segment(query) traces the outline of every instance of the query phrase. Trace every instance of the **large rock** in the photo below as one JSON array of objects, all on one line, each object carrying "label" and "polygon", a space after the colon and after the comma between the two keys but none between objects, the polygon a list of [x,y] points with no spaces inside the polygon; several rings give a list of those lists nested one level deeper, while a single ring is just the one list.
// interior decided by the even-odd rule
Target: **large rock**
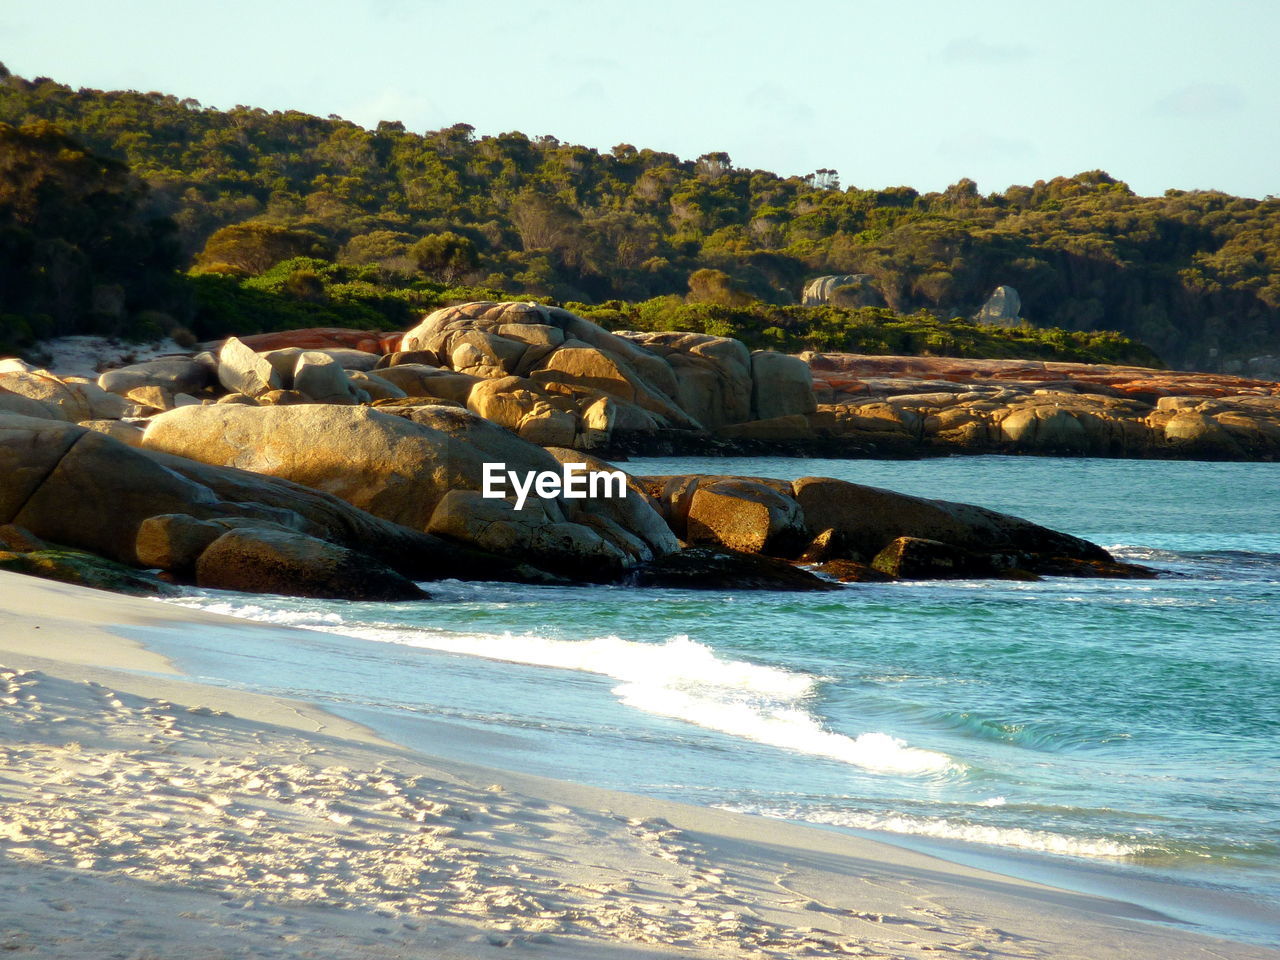
[{"label": "large rock", "polygon": [[452,371],[425,364],[402,364],[378,370],[378,376],[404,392],[407,397],[415,397],[441,399],[466,404],[472,389],[482,378]]},{"label": "large rock", "polygon": [[427,595],[413,583],[372,558],[343,547],[293,531],[268,527],[248,527],[226,531],[201,552],[195,564],[196,583],[202,587],[307,597],[361,601],[400,601],[426,599]]},{"label": "large rock", "polygon": [[627,332],[618,335],[657,354],[669,364],[676,376],[676,398],[681,408],[708,429],[751,419],[752,368],[750,352],[739,340],[685,332]]},{"label": "large rock", "polygon": [[[437,310],[403,336],[402,351],[425,351],[446,361],[453,369],[489,379],[515,375],[534,380],[547,387],[560,383],[572,393],[603,394],[620,403],[635,405],[667,425],[682,429],[699,429],[700,425],[677,401],[678,379],[670,364],[653,352],[562,309],[537,304],[477,302]],[[619,428],[626,430],[625,417]]]},{"label": "large rock", "polygon": [[279,407],[209,406],[178,409],[152,418],[144,437],[145,448],[282,478],[335,495],[366,511],[416,530],[425,530],[437,504],[450,489],[481,489],[484,462],[506,463],[512,471],[558,470],[556,461],[539,448],[472,414],[441,407],[418,408],[422,418],[416,422],[363,407],[316,405]]},{"label": "large rock", "polygon": [[1088,560],[1110,560],[1110,554],[1094,544],[1020,519],[972,505],[920,498],[834,479],[810,477],[794,482],[795,495],[812,530],[834,530],[855,560],[869,561],[900,536],[938,541],[976,553],[1006,555],[1005,566],[1027,567],[1034,557],[1070,557]]},{"label": "large rock", "polygon": [[[62,459],[86,430],[68,423],[13,414],[0,414],[0,523],[12,523],[19,512],[54,471]],[[75,545],[73,540],[63,542]]]},{"label": "large rock", "polygon": [[[416,530],[429,530],[484,550],[499,542],[537,544],[530,557],[549,558],[556,570],[579,574],[586,558],[600,562],[599,572],[615,571],[670,546],[643,529],[628,529],[626,514],[603,502],[552,497],[511,516],[512,506],[479,496],[485,485],[485,463],[496,463],[519,474],[562,473],[559,462],[544,450],[467,411],[429,406],[414,408],[412,421],[366,408],[318,405],[275,408],[214,405],[179,409],[153,418],[143,439],[147,449],[255,471],[329,492],[371,513]],[[508,536],[456,511],[461,503],[469,508],[483,500],[483,517],[520,529]],[[449,493],[472,492],[477,496],[451,500],[444,510],[438,509]],[[566,523],[582,528],[568,532],[556,525]],[[509,487],[496,492],[511,495]]]},{"label": "large rock", "polygon": [[292,378],[293,389],[318,403],[353,405],[357,402],[356,392],[346,372],[340,364],[327,353],[318,351],[308,351],[302,353],[297,359]]},{"label": "large rock", "polygon": [[227,391],[250,397],[257,397],[270,391],[283,389],[284,385],[275,368],[265,357],[255,352],[237,338],[232,337],[223,343],[218,355],[218,380]]},{"label": "large rock", "polygon": [[626,551],[616,543],[603,537],[592,527],[567,521],[552,502],[534,498],[518,510],[509,500],[486,498],[479,491],[455,489],[448,492],[436,507],[428,528],[429,532],[505,556],[516,555],[524,557],[537,566],[589,580],[609,580],[630,564]]},{"label": "large rock", "polygon": [[974,317],[975,322],[1006,327],[1015,327],[1020,325],[1021,300],[1017,291],[1012,286],[1002,285],[996,288]]},{"label": "large rock", "polygon": [[797,414],[808,414],[817,411],[817,402],[813,387],[813,379],[808,364],[797,357],[768,351],[756,351],[751,354],[752,396],[752,419],[761,420]]},{"label": "large rock", "polygon": [[194,571],[196,561],[207,547],[230,529],[217,521],[203,521],[186,514],[163,514],[146,518],[139,526],[135,542],[135,552],[140,566],[187,575]]},{"label": "large rock", "polygon": [[408,394],[390,381],[378,375],[371,372],[347,370],[347,374],[354,390],[362,390],[369,395],[371,401],[403,399],[407,398]]},{"label": "large rock", "polygon": [[[93,408],[87,396],[73,385],[65,383],[53,375],[43,372],[28,372],[16,371],[0,375],[0,390],[10,394],[15,394],[38,402],[50,412],[46,415],[72,422],[94,418]],[[22,408],[9,407],[13,412],[24,413]]]},{"label": "large rock", "polygon": [[17,522],[42,539],[86,550],[130,565],[153,562],[154,556],[138,557],[139,532],[148,519],[172,513],[204,521],[273,523],[369,554],[414,579],[463,578],[545,582],[547,576],[520,562],[476,552],[375,517],[334,496],[280,479],[126,446],[106,436],[72,424],[0,414],[0,523]]},{"label": "large rock", "polygon": [[579,431],[579,419],[573,401],[566,397],[549,394],[533,381],[513,376],[477,381],[468,395],[466,407],[479,416],[508,428],[530,442],[543,446],[572,446]]},{"label": "large rock", "polygon": [[653,387],[622,358],[583,342],[570,340],[548,357],[538,369],[531,372],[531,378],[541,383],[563,383],[603,393],[657,415],[663,424],[682,429],[697,429],[701,426],[683,411],[671,397]]},{"label": "large rock", "polygon": [[190,357],[167,357],[139,363],[102,373],[98,379],[98,386],[105,391],[123,396],[138,387],[155,386],[164,388],[175,394],[180,393],[196,394],[210,384],[212,379],[210,368]]},{"label": "large rock", "polygon": [[802,306],[820,306],[830,303],[846,307],[869,306],[882,306],[885,302],[874,285],[874,278],[868,274],[853,274],[849,275],[830,275],[818,277],[808,282],[802,293]]},{"label": "large rock", "polygon": [[744,478],[729,477],[715,479],[707,478],[698,484],[691,498],[686,520],[686,539],[693,544],[713,544],[741,552],[789,556],[797,555],[809,539],[803,513],[795,499],[762,482]]},{"label": "large rock", "polygon": [[300,358],[306,350],[296,347],[284,347],[261,352],[259,355],[271,365],[280,384],[282,389],[292,389],[294,372]]}]

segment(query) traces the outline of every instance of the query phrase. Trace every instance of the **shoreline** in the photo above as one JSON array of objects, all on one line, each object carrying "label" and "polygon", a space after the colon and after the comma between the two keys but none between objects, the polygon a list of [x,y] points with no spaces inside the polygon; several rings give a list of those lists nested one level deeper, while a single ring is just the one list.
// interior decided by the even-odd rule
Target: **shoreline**
[{"label": "shoreline", "polygon": [[[130,626],[188,628],[194,623],[260,629],[251,622],[5,574],[0,576],[0,654],[6,668],[37,668],[40,677],[9,680],[44,687],[72,726],[91,705],[87,681],[110,685],[127,697],[164,698],[164,729],[181,732],[167,750],[262,769],[281,761],[322,778],[308,758],[340,759],[346,777],[322,830],[346,829],[342,819],[374,820],[370,807],[350,801],[353,784],[394,766],[399,780],[381,785],[397,803],[422,802],[413,792],[427,783],[452,806],[472,810],[431,835],[437,851],[419,866],[450,858],[470,878],[461,892],[444,885],[424,898],[398,890],[420,909],[318,907],[251,875],[230,876],[231,900],[248,904],[237,909],[292,927],[299,949],[315,948],[309,938],[336,922],[347,931],[328,956],[363,956],[390,936],[462,957],[491,950],[495,938],[536,956],[781,956],[813,951],[912,957],[940,949],[964,955],[1070,956],[1085,943],[1089,956],[1280,957],[1274,950],[1146,922],[1159,916],[1132,904],[994,873],[895,845],[801,825],[692,806],[445,760],[392,745],[364,727],[310,704],[195,683],[174,673],[172,664],[127,637]],[[111,888],[142,882],[184,899],[225,905],[227,889],[205,894],[167,875],[149,878],[145,864],[102,861],[88,867],[60,864],[53,845],[28,865],[7,860],[0,884],[33,889],[45,880]],[[249,807],[270,836],[288,837],[295,820],[251,792],[233,794],[228,808]],[[382,876],[405,837],[380,823],[354,842],[377,848],[365,875]],[[78,728],[76,749],[128,769],[132,754],[106,742],[94,748]],[[141,751],[133,816],[148,801],[146,771],[169,759]],[[35,787],[22,781],[26,765],[9,760],[6,799]],[[298,873],[301,889],[335,882],[322,866]],[[228,935],[258,944],[263,924],[247,923]],[[48,725],[39,756],[68,750]],[[362,887],[337,885],[336,894],[368,899]],[[90,927],[99,914],[88,901],[78,912]],[[132,716],[155,715],[155,706],[121,707]],[[92,783],[72,778],[66,789],[93,792]],[[61,777],[77,767],[63,756]]]}]

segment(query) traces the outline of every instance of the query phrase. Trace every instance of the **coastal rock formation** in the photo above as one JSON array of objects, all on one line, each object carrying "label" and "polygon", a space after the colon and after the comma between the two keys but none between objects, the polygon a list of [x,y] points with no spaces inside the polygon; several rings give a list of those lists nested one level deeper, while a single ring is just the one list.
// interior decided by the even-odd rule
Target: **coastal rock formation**
[{"label": "coastal rock formation", "polygon": [[0,524],[17,524],[43,541],[87,551],[129,566],[157,566],[183,576],[193,567],[193,556],[215,539],[198,535],[196,548],[178,546],[180,527],[210,521],[219,536],[232,527],[273,525],[364,554],[412,579],[436,579],[446,576],[481,576],[490,579],[540,580],[547,577],[519,562],[473,551],[374,517],[335,497],[282,480],[129,447],[102,434],[72,424],[12,415],[0,415]]},{"label": "coastal rock formation", "polygon": [[796,436],[855,452],[963,452],[1243,460],[1280,460],[1280,384],[1218,374],[1176,373],[1145,368],[1030,361],[806,354],[813,374],[819,413],[808,418],[811,436],[797,429]]},{"label": "coastal rock formation", "polygon": [[896,539],[904,537],[938,541],[969,551],[1006,559],[994,562],[1001,566],[1034,569],[1037,557],[1070,557],[1088,560],[1110,559],[1106,551],[1092,543],[1010,516],[973,505],[920,498],[891,491],[828,478],[810,477],[794,481],[794,495],[812,529],[819,531],[831,530],[847,558],[869,562]]},{"label": "coastal rock formation", "polygon": [[432,405],[396,409],[412,413],[412,419],[362,407],[311,405],[268,408],[220,405],[181,408],[153,418],[144,435],[144,448],[208,463],[235,466],[329,492],[372,514],[416,530],[428,531],[489,551],[496,543],[509,553],[528,556],[535,565],[580,575],[586,570],[601,578],[675,548],[669,536],[656,536],[657,523],[640,524],[635,513],[654,510],[634,492],[623,498],[535,498],[517,515],[507,500],[481,498],[487,462],[520,474],[561,473],[561,464],[551,453],[468,411]]},{"label": "coastal rock formation", "polygon": [[1146,576],[1144,569],[1116,563],[1107,551],[1091,543],[1018,518],[966,504],[924,499],[830,478],[809,477],[792,482],[761,478],[684,475],[639,477],[673,529],[690,542],[820,564],[819,569],[845,580],[884,579],[875,573],[901,578],[972,577],[1025,577],[1032,573],[1090,575],[1088,571],[1106,569],[1111,576]]},{"label": "coastal rock formation", "polygon": [[[411,355],[476,379],[508,381],[528,395],[531,383],[547,394],[564,398],[557,408],[576,417],[573,446],[588,449],[637,437],[653,437],[666,432],[697,434],[719,427],[765,417],[811,412],[814,407],[810,376],[804,364],[782,355],[759,353],[752,357],[739,341],[690,333],[610,332],[565,310],[536,304],[479,302],[437,310],[403,336],[399,353],[383,370],[399,370],[399,357]],[[413,396],[406,374],[397,374],[394,382]],[[558,426],[555,435],[563,438],[568,426]],[[425,382],[415,389],[431,389]]]},{"label": "coastal rock formation", "polygon": [[752,419],[753,368],[751,354],[740,341],[702,334],[679,332],[660,332],[656,333],[625,331],[617,335],[657,354],[670,365],[676,379],[675,399],[688,414],[708,429]]}]

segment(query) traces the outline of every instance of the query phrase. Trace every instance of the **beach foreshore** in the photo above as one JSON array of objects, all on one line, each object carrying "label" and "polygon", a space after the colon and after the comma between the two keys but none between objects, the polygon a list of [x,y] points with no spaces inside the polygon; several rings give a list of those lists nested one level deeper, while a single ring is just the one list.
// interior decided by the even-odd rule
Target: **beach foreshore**
[{"label": "beach foreshore", "polygon": [[566,958],[857,956],[902,958],[944,955],[992,958],[1277,958],[1280,951],[1207,937],[1142,907],[1000,875],[869,839],[443,760],[398,747],[361,726],[305,703],[195,683],[128,635],[133,627],[196,631],[209,626],[264,629],[244,621],[0,572],[0,948],[41,957],[201,958],[230,957],[484,957],[496,955]]}]

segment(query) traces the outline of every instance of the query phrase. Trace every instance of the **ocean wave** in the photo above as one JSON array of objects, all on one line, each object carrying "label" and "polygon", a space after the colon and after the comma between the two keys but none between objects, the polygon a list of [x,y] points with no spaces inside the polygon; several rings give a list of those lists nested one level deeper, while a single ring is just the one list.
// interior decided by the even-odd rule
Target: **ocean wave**
[{"label": "ocean wave", "polygon": [[[743,804],[725,804],[722,809],[780,819],[949,840],[957,840],[1076,857],[1114,859],[1132,857],[1154,852],[1152,848],[1109,838],[1073,836],[1017,827],[1005,827],[899,814],[884,814],[856,811],[842,811]],[[1000,806],[996,802],[981,805]]]},{"label": "ocean wave", "polygon": [[913,747],[887,733],[871,731],[852,736],[830,731],[804,704],[815,695],[820,678],[806,673],[722,657],[709,647],[681,634],[660,643],[635,642],[612,636],[583,640],[563,640],[529,634],[465,633],[390,625],[346,622],[337,614],[271,608],[231,600],[187,597],[184,605],[254,620],[499,661],[589,673],[621,681],[612,691],[623,704],[650,714],[680,720],[705,729],[800,754],[839,761],[871,772],[905,775],[937,774],[963,769],[963,765],[938,752]]}]

